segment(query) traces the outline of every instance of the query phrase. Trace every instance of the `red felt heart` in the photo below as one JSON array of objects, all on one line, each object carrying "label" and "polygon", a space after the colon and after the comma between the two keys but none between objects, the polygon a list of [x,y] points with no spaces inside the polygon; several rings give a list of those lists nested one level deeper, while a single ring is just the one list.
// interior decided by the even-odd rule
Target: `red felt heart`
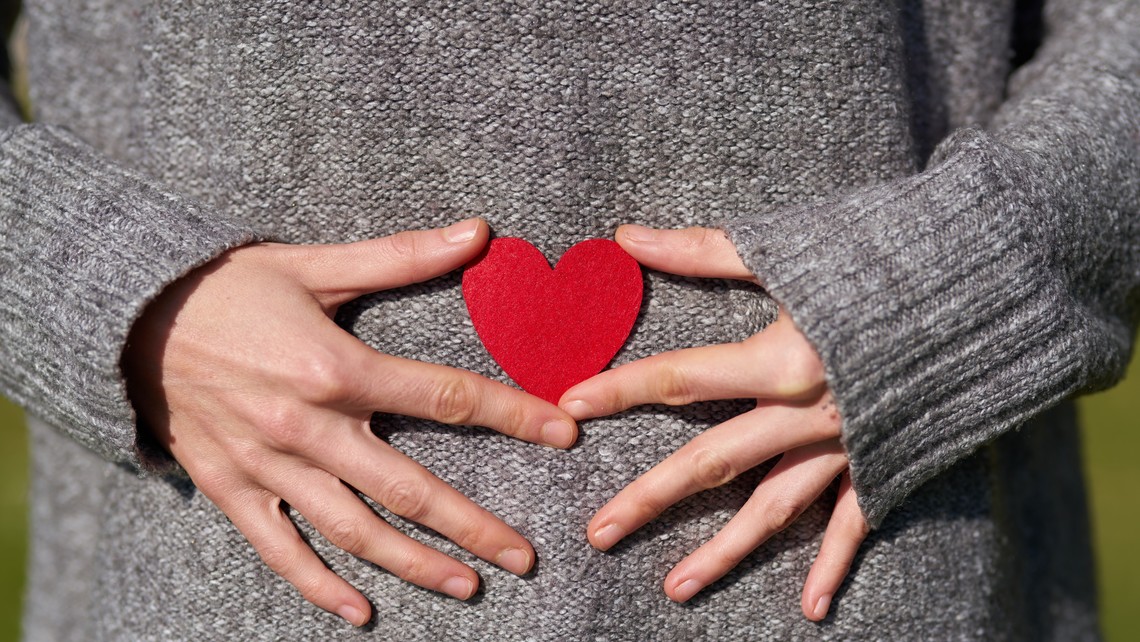
[{"label": "red felt heart", "polygon": [[571,247],[552,270],[543,254],[529,242],[518,238],[493,239],[483,256],[465,271],[462,282],[463,295],[476,331],[490,354],[509,376],[526,391],[554,403],[575,384],[600,372],[611,360],[631,332],[642,301],[642,276],[639,264],[615,242],[604,239],[586,240]]}]

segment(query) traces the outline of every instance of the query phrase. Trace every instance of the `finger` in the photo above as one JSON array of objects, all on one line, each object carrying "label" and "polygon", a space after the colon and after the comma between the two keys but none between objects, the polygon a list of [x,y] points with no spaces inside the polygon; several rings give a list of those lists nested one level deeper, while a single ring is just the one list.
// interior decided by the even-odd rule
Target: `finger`
[{"label": "finger", "polygon": [[594,516],[587,528],[590,544],[601,550],[607,550],[623,538],[656,517],[668,507],[693,494],[726,483],[738,475],[781,453],[828,438],[833,430],[825,416],[813,407],[770,405],[760,407],[729,420],[703,433],[622,490]]},{"label": "finger", "polygon": [[[528,541],[505,523],[432,474],[427,469],[373,436],[367,426],[363,425],[348,438],[335,444],[331,441],[317,453],[329,473],[347,482],[394,514],[430,528],[481,558],[519,575],[529,572],[536,556]],[[372,543],[366,543],[375,531],[365,531],[361,502],[349,493],[356,507],[355,518],[349,523],[338,523],[353,507],[343,500],[332,514],[337,517],[328,521],[332,529],[346,531],[338,545],[352,552],[361,551],[366,558],[388,567],[368,555],[389,555],[389,551],[374,549]],[[398,563],[412,565],[413,571],[436,567],[438,572],[432,576],[438,583],[427,587],[437,589],[448,577],[474,573],[448,557],[429,548],[406,549],[413,541],[408,539],[398,557]],[[318,490],[304,495],[318,511],[323,500],[323,492]],[[449,562],[450,575],[443,575],[444,560]],[[383,522],[374,516],[373,529]],[[439,557],[425,558],[425,550]]]},{"label": "finger", "polygon": [[847,459],[837,440],[809,445],[788,453],[765,477],[750,499],[719,533],[675,567],[665,579],[665,592],[675,601],[684,602],[701,590],[722,577],[773,535],[787,528],[805,511],[847,466]]},{"label": "finger", "polygon": [[612,414],[638,405],[649,404],[684,405],[699,401],[741,398],[757,398],[791,400],[807,399],[818,396],[826,384],[822,363],[814,349],[786,316],[782,315],[775,323],[741,343],[705,346],[657,354],[601,373],[566,390],[559,405],[577,420]]},{"label": "finger", "polygon": [[568,413],[546,401],[501,383],[493,381],[465,370],[394,357],[368,349],[365,353],[358,353],[360,365],[345,383],[347,388],[357,391],[351,403],[359,409],[417,417],[451,425],[473,425],[486,427],[522,440],[562,448],[570,447],[577,438],[577,425]]},{"label": "finger", "polygon": [[268,567],[298,589],[304,598],[317,606],[340,616],[355,626],[363,626],[371,618],[371,607],[362,594],[326,567],[314,552],[301,538],[295,526],[281,509],[280,500],[266,491],[250,491],[212,499],[248,540]]},{"label": "finger", "polygon": [[400,232],[393,235],[351,243],[315,246],[288,246],[283,250],[292,268],[304,284],[317,295],[324,305],[333,307],[368,293],[399,287],[433,278],[457,269],[474,258],[486,244],[490,230],[485,221],[474,217],[444,228]]},{"label": "finger", "polygon": [[480,581],[473,569],[442,553],[401,533],[381,519],[338,479],[327,473],[313,468],[296,466],[286,470],[287,475],[272,480],[270,490],[282,496],[331,543],[356,556],[372,562],[408,582],[464,600],[473,595]]},{"label": "finger", "polygon": [[750,352],[740,343],[705,346],[657,354],[603,372],[574,386],[563,394],[559,405],[577,420],[613,414],[635,406],[655,403],[678,406],[706,400],[762,397],[776,388],[778,374],[776,364],[766,364],[767,356]]},{"label": "finger", "polygon": [[869,527],[858,505],[856,496],[852,487],[849,474],[843,474],[836,505],[826,530],[819,554],[812,566],[804,587],[801,607],[808,620],[819,621],[826,617],[833,597],[847,575],[859,548],[869,532]]},{"label": "finger", "polygon": [[697,227],[675,230],[663,230],[636,225],[623,225],[616,231],[615,240],[640,263],[650,268],[678,275],[709,278],[722,278],[755,281],[755,277],[743,264],[734,246],[722,230],[709,228]]}]

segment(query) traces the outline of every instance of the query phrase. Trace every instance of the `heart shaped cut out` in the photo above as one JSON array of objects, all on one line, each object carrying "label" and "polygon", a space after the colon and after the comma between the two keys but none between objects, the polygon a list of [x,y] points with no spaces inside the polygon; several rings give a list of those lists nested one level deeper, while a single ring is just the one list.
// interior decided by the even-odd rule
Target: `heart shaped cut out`
[{"label": "heart shaped cut out", "polygon": [[493,358],[521,388],[554,404],[567,389],[599,372],[611,361],[630,334],[641,305],[643,284],[640,265],[613,240],[589,239],[570,247],[552,270],[539,249],[521,238],[501,238],[492,240],[482,256],[463,273],[462,292],[477,334]]}]

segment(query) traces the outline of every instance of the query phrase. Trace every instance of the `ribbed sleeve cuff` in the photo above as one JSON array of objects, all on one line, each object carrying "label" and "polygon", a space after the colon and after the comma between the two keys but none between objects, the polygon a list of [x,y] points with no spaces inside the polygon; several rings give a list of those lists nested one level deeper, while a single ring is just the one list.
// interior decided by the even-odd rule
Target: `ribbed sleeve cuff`
[{"label": "ribbed sleeve cuff", "polygon": [[1090,352],[1082,320],[1030,221],[1043,200],[1034,189],[1041,177],[1027,176],[1021,158],[977,132],[964,131],[942,144],[930,171],[892,183],[873,187],[827,202],[732,220],[726,226],[744,261],[777,300],[781,302],[820,353],[844,420],[843,440],[849,456],[854,487],[867,520],[874,526],[915,488],[988,441],[1075,390]]},{"label": "ribbed sleeve cuff", "polygon": [[0,282],[3,371],[0,376],[6,394],[34,414],[69,432],[75,439],[109,459],[143,465],[161,461],[140,450],[133,411],[127,397],[119,362],[131,327],[144,308],[166,285],[229,249],[256,240],[256,233],[221,217],[197,203],[164,190],[138,174],[117,167],[62,129],[33,125],[10,129],[0,141],[0,214],[4,223],[4,246],[0,252]]}]

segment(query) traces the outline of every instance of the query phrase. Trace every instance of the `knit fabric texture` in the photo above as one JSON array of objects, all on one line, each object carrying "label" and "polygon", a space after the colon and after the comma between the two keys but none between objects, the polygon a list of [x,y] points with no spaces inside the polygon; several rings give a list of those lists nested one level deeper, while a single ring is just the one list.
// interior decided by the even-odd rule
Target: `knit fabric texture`
[{"label": "knit fabric texture", "polygon": [[[971,0],[578,3],[465,1],[148,3],[141,0],[25,1],[35,125],[8,127],[0,138],[2,389],[33,414],[33,539],[24,627],[27,640],[339,640],[1096,639],[1096,609],[1071,395],[1113,383],[1127,361],[1140,298],[1140,17],[1135,3],[1105,0],[1034,2]],[[525,237],[554,262],[571,245],[631,221],[658,226],[723,225],[764,287],[647,272],[642,313],[615,364],[682,347],[739,341],[768,325],[783,304],[822,355],[842,413],[855,488],[873,530],[824,623],[810,623],[799,612],[800,589],[821,541],[834,492],[685,606],[667,600],[660,584],[671,567],[719,530],[751,494],[768,465],[683,502],[606,554],[590,548],[585,523],[616,492],[705,429],[749,409],[747,400],[642,408],[582,424],[580,442],[567,453],[526,444],[492,432],[393,416],[375,417],[377,434],[523,533],[536,546],[538,568],[522,579],[480,561],[432,532],[375,509],[399,529],[472,565],[484,579],[479,595],[465,603],[414,587],[330,545],[298,513],[290,516],[327,564],[373,601],[374,621],[360,630],[313,606],[267,568],[228,520],[137,430],[117,366],[131,324],[162,288],[234,246],[265,238],[301,243],[343,242],[450,223],[472,214],[486,218],[496,235]],[[341,309],[337,322],[377,350],[508,379],[480,346],[453,274],[423,284],[364,297]]]}]

